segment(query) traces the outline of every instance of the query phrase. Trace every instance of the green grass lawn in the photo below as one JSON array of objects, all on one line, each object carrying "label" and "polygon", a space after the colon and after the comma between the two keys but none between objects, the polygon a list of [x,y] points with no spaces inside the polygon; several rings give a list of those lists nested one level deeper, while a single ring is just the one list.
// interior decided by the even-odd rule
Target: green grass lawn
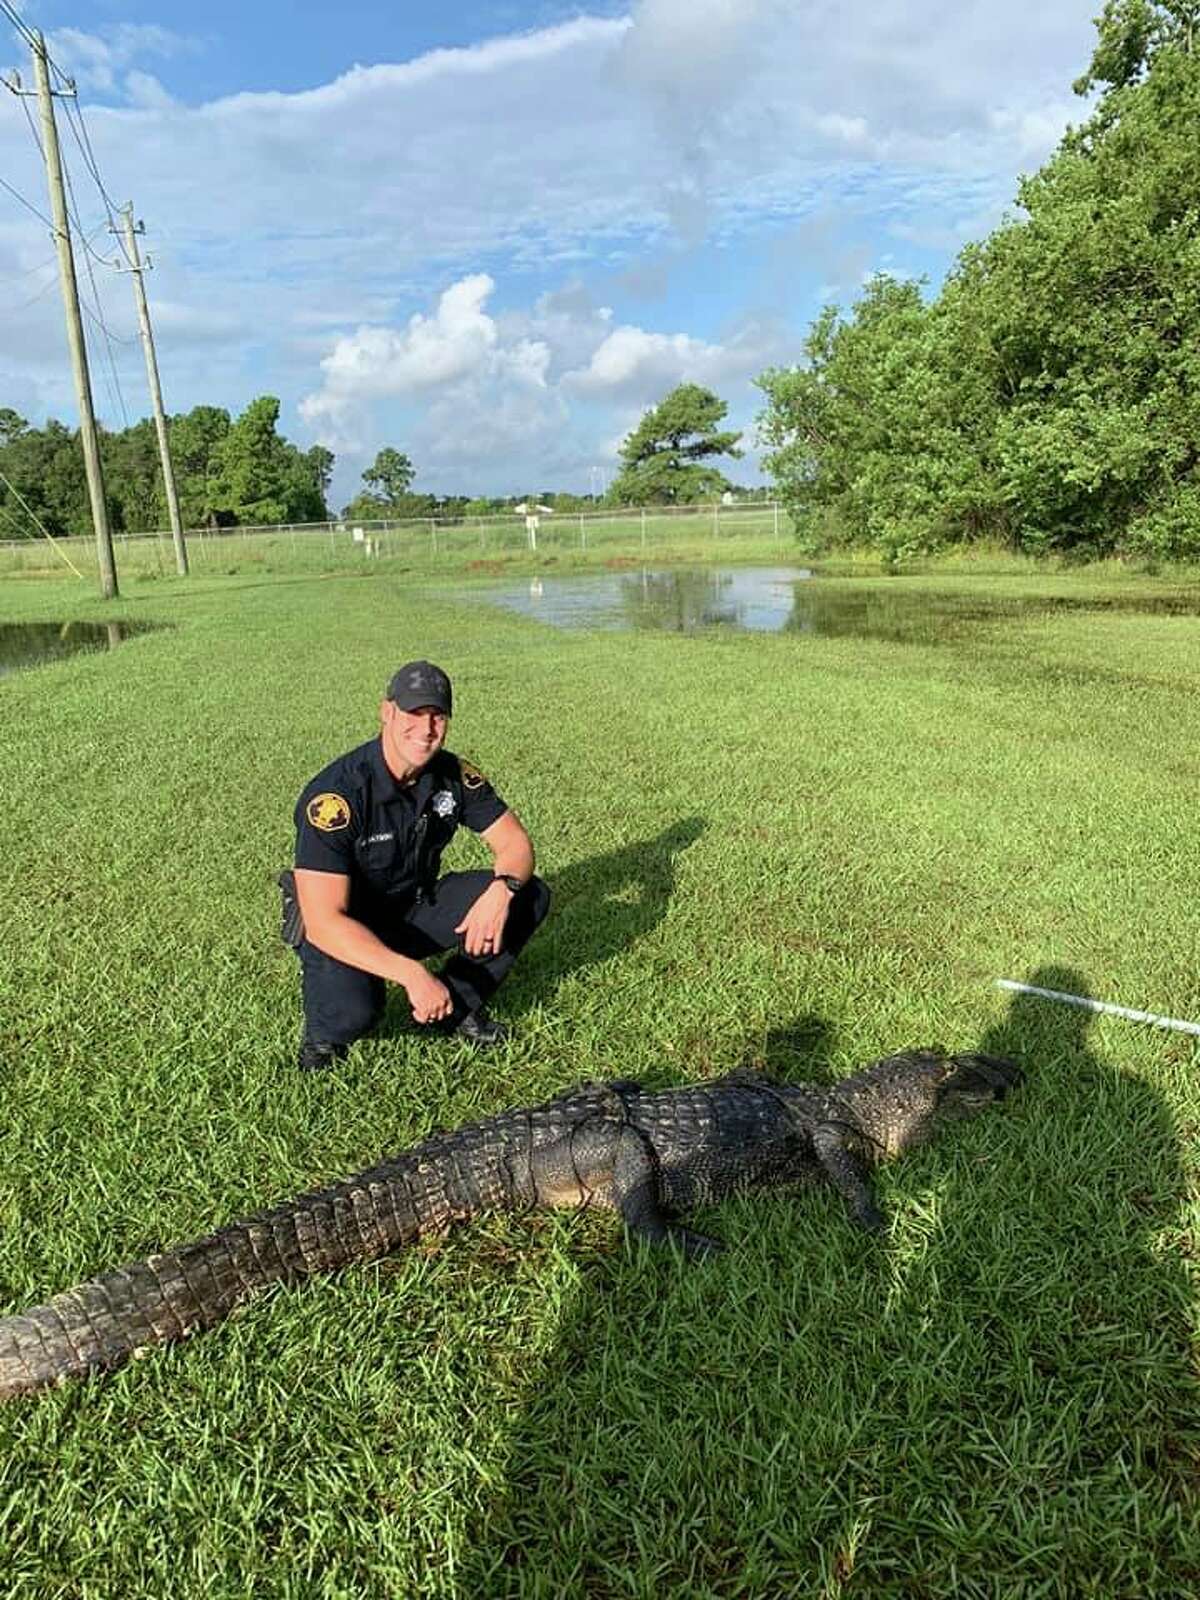
[{"label": "green grass lawn", "polygon": [[[423,1597],[1190,1596],[1200,1590],[1200,1425],[1195,1382],[1200,1054],[1192,1038],[1000,994],[993,978],[1021,978],[1179,1017],[1200,1018],[1194,817],[1200,774],[1200,618],[1075,612],[984,622],[929,645],[838,637],[565,633],[446,595],[444,570],[130,579],[109,606],[74,582],[8,581],[1,620],[116,617],[169,624],[116,648],[0,679],[0,757],[5,805],[0,962],[0,1311],[18,1310],[83,1277],[360,1167],[430,1131],[602,1075],[664,1085],[746,1066],[829,1080],[897,1047],[932,1042],[1018,1055],[1028,1078],[1012,1102],[879,1175],[884,1239],[855,1234],[831,1192],[747,1196],[700,1220],[731,1248],[703,1269],[633,1247],[604,1216],[492,1218],[408,1255],[262,1296],[223,1327],[112,1374],[0,1409],[0,1592],[7,1596]],[[324,762],[370,733],[389,670],[413,655],[443,663],[456,682],[452,746],[481,766],[530,827],[556,906],[496,1006],[519,1030],[510,1050],[485,1059],[389,1025],[328,1077],[296,1074],[296,962],[277,942],[276,870],[289,860],[294,796]],[[900,579],[912,593],[1158,595],[1169,584],[1105,574]],[[480,859],[468,838],[449,865]]]}]

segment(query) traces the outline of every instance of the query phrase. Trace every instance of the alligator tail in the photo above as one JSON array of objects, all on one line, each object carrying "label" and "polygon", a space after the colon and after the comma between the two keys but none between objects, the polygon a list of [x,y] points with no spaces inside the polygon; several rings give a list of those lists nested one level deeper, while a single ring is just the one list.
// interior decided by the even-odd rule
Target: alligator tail
[{"label": "alligator tail", "polygon": [[160,1344],[185,1338],[220,1322],[234,1307],[265,1287],[377,1257],[475,1213],[483,1201],[499,1199],[489,1184],[465,1183],[462,1134],[434,1140],[356,1176],[222,1228],[197,1241],[108,1272],[57,1295],[46,1304],[0,1320],[0,1401],[122,1363]]}]

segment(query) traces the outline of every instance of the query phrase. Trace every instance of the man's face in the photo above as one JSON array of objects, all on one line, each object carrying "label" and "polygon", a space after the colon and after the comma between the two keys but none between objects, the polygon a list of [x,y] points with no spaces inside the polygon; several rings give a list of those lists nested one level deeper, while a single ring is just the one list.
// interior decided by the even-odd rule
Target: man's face
[{"label": "man's face", "polygon": [[432,706],[422,707],[411,711],[400,708],[390,701],[385,701],[383,710],[384,730],[401,765],[412,768],[422,768],[443,746],[449,720],[445,713]]}]

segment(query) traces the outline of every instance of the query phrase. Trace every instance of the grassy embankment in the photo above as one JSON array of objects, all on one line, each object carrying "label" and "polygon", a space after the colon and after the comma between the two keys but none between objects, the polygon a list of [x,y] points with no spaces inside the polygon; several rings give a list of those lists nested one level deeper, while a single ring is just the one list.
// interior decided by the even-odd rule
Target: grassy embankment
[{"label": "grassy embankment", "polygon": [[[7,849],[2,853],[0,1307],[13,1311],[88,1274],[366,1164],[428,1131],[603,1075],[664,1084],[756,1064],[792,1076],[835,1077],[892,1048],[929,1040],[1020,1055],[1029,1079],[1010,1105],[880,1175],[885,1240],[856,1236],[830,1193],[748,1197],[703,1220],[731,1249],[703,1271],[626,1247],[607,1218],[490,1219],[445,1243],[263,1298],[223,1328],[110,1376],[0,1411],[0,1589],[15,1596],[349,1596],[1186,1595],[1200,1586],[1195,1385],[1198,1053],[1190,1038],[1000,996],[993,977],[1029,978],[1180,1016],[1200,1017],[1192,837],[1200,762],[1200,622],[1184,617],[1068,613],[978,627],[938,646],[808,636],[571,635],[427,593],[413,574],[131,580],[110,607],[71,584],[9,583],[4,619],[118,616],[167,622],[172,629],[0,682]],[[530,825],[558,903],[497,1008],[520,1029],[512,1050],[488,1060],[389,1029],[328,1078],[293,1073],[297,974],[276,939],[275,869],[288,858],[294,793],[323,760],[367,734],[390,666],[421,653],[451,669],[460,703],[452,744],[481,764]],[[988,594],[1094,593],[1095,578],[990,579]],[[1105,595],[1165,587],[1105,576]],[[909,577],[911,593],[975,581]]]}]

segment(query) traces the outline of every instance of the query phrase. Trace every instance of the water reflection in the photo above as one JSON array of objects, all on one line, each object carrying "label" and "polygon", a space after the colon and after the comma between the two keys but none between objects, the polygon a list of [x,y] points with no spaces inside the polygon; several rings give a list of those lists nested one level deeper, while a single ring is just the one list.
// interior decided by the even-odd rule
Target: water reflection
[{"label": "water reflection", "polygon": [[505,583],[487,587],[480,594],[487,601],[561,627],[689,632],[718,627],[775,632],[784,626],[794,607],[794,586],[813,576],[806,568],[781,567],[775,568],[654,570],[533,579],[530,585]]},{"label": "water reflection", "polygon": [[483,600],[560,627],[693,633],[708,631],[789,631],[814,635],[868,637],[906,642],[935,643],[950,641],[981,625],[1071,610],[1200,615],[1200,592],[1148,597],[994,597],[908,587],[901,582],[882,583],[820,578],[808,569],[793,567],[652,570],[543,578],[489,586],[478,592]]},{"label": "water reflection", "polygon": [[133,635],[155,630],[160,624],[127,621],[91,622],[68,621],[60,622],[0,624],[0,676],[83,652],[111,649]]}]

